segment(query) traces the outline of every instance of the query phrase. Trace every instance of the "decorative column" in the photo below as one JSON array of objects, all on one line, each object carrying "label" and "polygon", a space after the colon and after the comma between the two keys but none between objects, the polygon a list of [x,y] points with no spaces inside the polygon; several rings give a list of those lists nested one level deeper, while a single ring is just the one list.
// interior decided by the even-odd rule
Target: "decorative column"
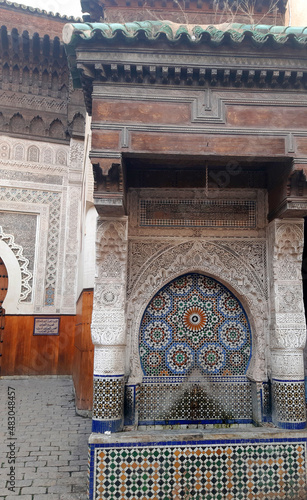
[{"label": "decorative column", "polygon": [[272,393],[272,414],[273,422],[280,427],[288,429],[300,429],[306,427],[306,414],[304,376],[303,350],[306,339],[306,332],[301,272],[304,235],[303,219],[287,219],[281,220],[277,219],[270,223],[269,230],[270,262],[269,261],[270,277],[271,319],[271,371]]},{"label": "decorative column", "polygon": [[96,263],[97,267],[96,272],[92,321],[92,339],[95,347],[94,356],[94,387],[93,410],[92,431],[102,433],[108,431],[114,432],[121,431],[123,427],[124,395],[124,380],[126,329],[125,306],[125,298],[127,263],[127,216],[116,219],[99,217],[97,224]]}]

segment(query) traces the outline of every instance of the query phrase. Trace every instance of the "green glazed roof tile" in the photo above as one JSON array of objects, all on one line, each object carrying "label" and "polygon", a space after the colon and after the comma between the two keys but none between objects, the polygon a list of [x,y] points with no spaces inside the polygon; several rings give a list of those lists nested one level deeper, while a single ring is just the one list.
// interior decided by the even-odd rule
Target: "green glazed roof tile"
[{"label": "green glazed roof tile", "polygon": [[226,23],[219,25],[207,25],[199,26],[178,24],[168,21],[144,21],[140,22],[131,22],[122,24],[118,23],[76,23],[65,25],[63,32],[63,38],[65,43],[71,46],[75,46],[84,41],[95,41],[101,39],[109,42],[120,38],[127,42],[132,41],[136,42],[144,37],[149,41],[154,42],[164,38],[170,43],[177,43],[183,38],[188,39],[190,43],[195,44],[201,43],[205,41],[213,45],[220,45],[225,42],[229,41],[236,45],[242,43],[244,39],[249,39],[258,46],[263,45],[270,41],[281,46],[290,41],[294,41],[296,46],[306,47],[307,43],[307,27],[293,27],[258,25],[248,25],[236,23],[230,24]]},{"label": "green glazed roof tile", "polygon": [[135,44],[144,39],[153,44],[161,40],[165,41],[170,44],[179,44],[182,40],[186,40],[192,45],[208,44],[212,47],[217,47],[223,44],[231,45],[236,50],[240,49],[244,40],[250,41],[255,47],[260,48],[264,47],[269,43],[271,47],[282,48],[288,44],[294,48],[307,48],[307,27],[293,27],[258,25],[247,25],[238,23],[214,25],[190,25],[178,24],[168,21],[141,21],[143,22],[115,23],[73,23],[65,25],[63,31],[63,40],[66,45],[66,50],[75,88],[82,86],[76,66],[76,48],[84,43],[96,43],[111,44],[117,41],[128,45]]}]

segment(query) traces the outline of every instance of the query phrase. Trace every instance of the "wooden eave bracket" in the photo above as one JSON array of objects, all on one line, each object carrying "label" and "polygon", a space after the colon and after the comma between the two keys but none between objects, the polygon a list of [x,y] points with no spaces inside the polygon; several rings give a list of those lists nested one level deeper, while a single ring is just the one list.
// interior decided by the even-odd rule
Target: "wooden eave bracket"
[{"label": "wooden eave bracket", "polygon": [[107,176],[108,176],[109,172],[113,166],[114,165],[120,165],[121,161],[120,157],[110,157],[104,158],[92,156],[90,155],[90,160],[93,166],[94,165],[99,165],[102,175]]},{"label": "wooden eave bracket", "polygon": [[78,62],[77,65],[84,86],[86,87],[89,81],[122,83],[149,84],[177,85],[184,84],[191,86],[203,86],[207,82],[210,86],[215,86],[219,84],[223,86],[254,88],[274,88],[292,89],[307,88],[307,72],[300,69],[293,70],[288,67],[278,71],[275,67],[261,68],[253,67],[252,63],[241,68],[219,66],[217,60],[214,67],[207,66],[190,66],[186,65],[170,64],[161,65],[157,64],[128,63],[88,63]]},{"label": "wooden eave bracket", "polygon": [[94,196],[93,198],[95,207],[99,215],[109,216],[116,217],[126,215],[126,201],[124,193],[102,193],[94,192]]},{"label": "wooden eave bracket", "polygon": [[94,183],[94,203],[98,213],[110,216],[121,216],[126,214],[126,210],[125,193],[122,168],[121,154],[113,153],[113,156],[106,153],[106,157],[101,157],[92,152],[90,158],[93,165]]},{"label": "wooden eave bracket", "polygon": [[[268,215],[268,219],[272,220],[276,218],[301,218],[307,216],[307,197],[305,188],[307,180],[307,157],[306,159],[294,160],[292,169],[288,178],[287,185],[287,195],[276,209],[272,210]],[[295,184],[292,183],[294,178]],[[294,190],[295,194],[292,194]]]},{"label": "wooden eave bracket", "polygon": [[307,216],[307,197],[286,197],[282,202],[277,208],[277,209],[269,213],[268,218],[270,222],[276,218],[302,218]]}]

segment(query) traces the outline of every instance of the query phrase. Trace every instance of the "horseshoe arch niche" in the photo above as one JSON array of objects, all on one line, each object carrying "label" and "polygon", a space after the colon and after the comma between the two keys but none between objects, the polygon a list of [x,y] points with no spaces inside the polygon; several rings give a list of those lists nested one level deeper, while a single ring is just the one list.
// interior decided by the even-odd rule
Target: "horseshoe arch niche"
[{"label": "horseshoe arch niche", "polygon": [[[242,405],[245,400],[251,401],[251,393],[253,402],[257,399],[257,390],[263,392],[261,408],[257,406],[256,413],[249,405],[248,416],[238,410],[233,418],[233,412],[220,412],[221,417],[207,420],[214,421],[234,421],[243,423],[248,421],[259,422],[260,414],[266,412],[267,378],[265,352],[266,346],[265,333],[267,326],[267,299],[265,289],[260,286],[258,277],[254,270],[235,253],[231,251],[221,242],[207,240],[203,242],[184,242],[167,248],[139,270],[138,275],[129,294],[128,301],[128,353],[129,365],[127,369],[129,376],[126,386],[126,425],[136,425],[137,421],[133,417],[134,411],[139,419],[139,425],[145,424],[150,425],[164,419],[149,419],[150,411],[146,407],[146,419],[142,419],[142,410],[141,406],[143,395],[148,390],[159,391],[158,382],[157,375],[144,375],[139,350],[139,330],[147,309],[156,294],[178,277],[189,274],[197,274],[210,278],[229,293],[236,298],[245,312],[250,331],[252,348],[252,355],[246,366],[246,373],[242,375],[228,375],[229,389],[235,392],[238,378],[231,381],[231,377],[241,377],[241,395],[237,394]],[[209,395],[216,386],[211,384],[225,384],[226,378],[219,380],[220,374],[205,374],[200,369],[200,376],[202,380],[206,377],[207,391]],[[181,383],[183,375],[179,374],[170,376],[179,377],[173,389],[174,393],[188,388]],[[201,399],[201,386],[193,387]],[[164,384],[169,382],[166,375],[160,382]],[[169,422],[176,419],[165,418],[163,422]],[[166,393],[170,390],[168,386],[163,386]],[[134,407],[137,399],[139,403],[138,408]],[[152,383],[151,387],[145,387],[146,383]],[[198,415],[200,410],[196,409],[194,414]],[[198,408],[203,408],[202,404],[198,404]],[[182,418],[178,420],[189,420]]]},{"label": "horseshoe arch niche", "polygon": [[194,424],[241,422],[252,423],[252,407],[251,384],[245,375],[250,361],[252,343],[250,327],[246,313],[236,296],[217,280],[199,273],[189,273],[176,278],[162,288],[149,302],[142,319],[139,336],[140,358],[143,374],[143,379],[139,388],[138,403],[139,425]]}]

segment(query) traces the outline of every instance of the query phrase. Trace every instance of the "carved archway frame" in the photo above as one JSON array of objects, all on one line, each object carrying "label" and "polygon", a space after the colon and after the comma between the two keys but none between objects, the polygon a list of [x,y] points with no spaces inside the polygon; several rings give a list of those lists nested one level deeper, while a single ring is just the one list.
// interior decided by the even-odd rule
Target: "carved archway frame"
[{"label": "carved archway frame", "polygon": [[[19,261],[15,254],[13,250],[4,240],[0,238],[0,254],[6,268],[9,277],[8,284],[8,290],[3,304],[3,308],[8,315],[13,311],[18,310],[22,286],[22,272]],[[14,238],[10,235],[11,239]]]},{"label": "carved archway frame", "polygon": [[233,249],[230,241],[209,239],[200,241],[190,240],[171,245],[159,251],[144,264],[139,273],[128,296],[127,317],[127,344],[128,350],[126,359],[130,361],[127,370],[129,377],[129,383],[134,384],[141,383],[143,375],[140,363],[139,350],[139,327],[147,305],[154,295],[165,285],[179,276],[188,273],[197,272],[214,278],[227,287],[240,301],[247,314],[250,323],[252,335],[252,356],[247,375],[253,381],[265,381],[267,377],[266,360],[268,321],[268,308],[267,291],[254,267]]}]

